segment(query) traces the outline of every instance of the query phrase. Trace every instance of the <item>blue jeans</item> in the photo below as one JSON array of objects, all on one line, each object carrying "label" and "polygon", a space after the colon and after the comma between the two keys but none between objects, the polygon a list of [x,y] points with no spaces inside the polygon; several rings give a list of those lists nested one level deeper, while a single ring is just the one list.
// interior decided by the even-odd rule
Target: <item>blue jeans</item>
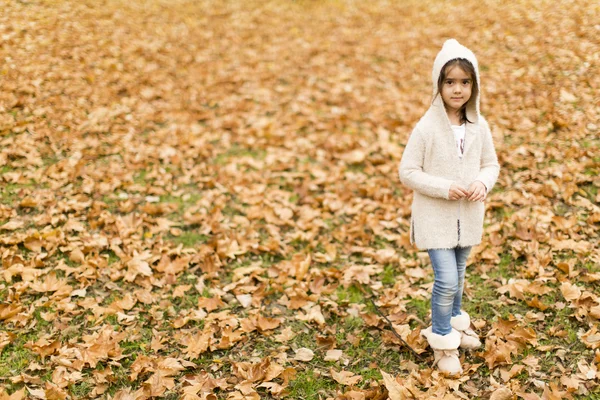
[{"label": "blue jeans", "polygon": [[429,249],[428,253],[431,260],[435,276],[431,302],[432,314],[432,332],[443,336],[450,333],[452,329],[450,323],[451,317],[460,315],[466,265],[466,261],[472,247],[456,247],[451,249]]}]

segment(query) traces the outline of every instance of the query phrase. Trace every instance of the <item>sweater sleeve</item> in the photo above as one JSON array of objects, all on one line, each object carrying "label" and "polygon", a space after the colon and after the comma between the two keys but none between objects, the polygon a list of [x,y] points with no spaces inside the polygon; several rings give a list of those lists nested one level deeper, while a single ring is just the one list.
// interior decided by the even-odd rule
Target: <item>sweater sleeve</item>
[{"label": "sweater sleeve", "polygon": [[482,147],[482,155],[481,159],[480,170],[476,179],[482,182],[486,187],[488,194],[495,184],[499,175],[500,166],[499,165],[490,129],[486,121],[484,125],[484,133]]},{"label": "sweater sleeve", "polygon": [[399,177],[402,183],[413,190],[427,196],[449,199],[449,190],[453,181],[445,178],[432,175],[423,171],[423,163],[425,152],[425,142],[419,130],[415,128],[411,134],[403,153],[399,168]]}]

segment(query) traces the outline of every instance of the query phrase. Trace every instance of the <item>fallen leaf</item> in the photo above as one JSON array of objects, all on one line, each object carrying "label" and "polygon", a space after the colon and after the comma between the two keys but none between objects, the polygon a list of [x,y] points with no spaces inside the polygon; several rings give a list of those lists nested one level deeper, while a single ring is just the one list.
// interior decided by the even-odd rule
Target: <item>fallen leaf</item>
[{"label": "fallen leaf", "polygon": [[413,396],[411,394],[408,398],[405,390],[399,382],[390,375],[384,371],[380,369],[384,382],[384,384],[388,391],[388,395],[390,400],[404,400]]},{"label": "fallen leaf", "polygon": [[499,387],[494,391],[490,397],[490,400],[507,400],[512,399],[513,395],[512,391],[509,388],[505,387]]},{"label": "fallen leaf", "polygon": [[330,349],[332,350],[327,350],[326,355],[324,358],[324,361],[338,361],[342,356],[344,351],[336,349]]},{"label": "fallen leaf", "polygon": [[362,376],[357,375],[350,371],[343,371],[337,372],[335,369],[331,368],[330,371],[332,378],[337,382],[343,385],[351,386],[355,385],[362,380]]},{"label": "fallen leaf", "polygon": [[295,355],[294,359],[298,361],[301,361],[306,362],[311,361],[314,357],[314,352],[311,350],[307,348],[300,348],[295,351]]}]

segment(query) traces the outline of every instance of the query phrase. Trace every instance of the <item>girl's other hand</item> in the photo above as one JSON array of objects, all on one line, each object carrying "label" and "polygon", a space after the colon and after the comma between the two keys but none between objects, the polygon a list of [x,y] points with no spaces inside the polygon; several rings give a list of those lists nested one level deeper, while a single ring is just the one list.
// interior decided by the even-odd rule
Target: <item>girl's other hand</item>
[{"label": "girl's other hand", "polygon": [[449,199],[452,200],[458,200],[465,197],[469,195],[469,193],[466,189],[459,185],[455,183],[452,183],[449,190]]},{"label": "girl's other hand", "polygon": [[484,201],[486,197],[487,191],[485,185],[480,181],[475,181],[469,187],[467,196],[469,201]]}]

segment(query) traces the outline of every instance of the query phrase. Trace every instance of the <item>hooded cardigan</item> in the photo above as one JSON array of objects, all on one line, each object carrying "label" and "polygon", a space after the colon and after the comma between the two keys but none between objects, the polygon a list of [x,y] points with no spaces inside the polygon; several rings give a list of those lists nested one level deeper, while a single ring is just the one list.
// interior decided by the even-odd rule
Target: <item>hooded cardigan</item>
[{"label": "hooded cardigan", "polygon": [[473,246],[481,242],[483,231],[484,203],[480,201],[473,202],[466,199],[449,200],[449,189],[453,182],[467,188],[475,181],[481,181],[489,193],[495,184],[499,173],[499,166],[489,126],[479,111],[479,90],[474,90],[467,104],[466,111],[467,117],[472,123],[467,122],[462,160],[458,155],[453,132],[437,84],[442,67],[450,60],[458,58],[468,59],[474,67],[478,89],[480,80],[477,60],[473,53],[453,39],[446,41],[435,59],[432,72],[433,88],[433,100],[431,106],[412,131],[403,153],[399,168],[399,174],[401,182],[414,191],[412,206],[410,233],[410,242],[421,249],[438,249]]}]

